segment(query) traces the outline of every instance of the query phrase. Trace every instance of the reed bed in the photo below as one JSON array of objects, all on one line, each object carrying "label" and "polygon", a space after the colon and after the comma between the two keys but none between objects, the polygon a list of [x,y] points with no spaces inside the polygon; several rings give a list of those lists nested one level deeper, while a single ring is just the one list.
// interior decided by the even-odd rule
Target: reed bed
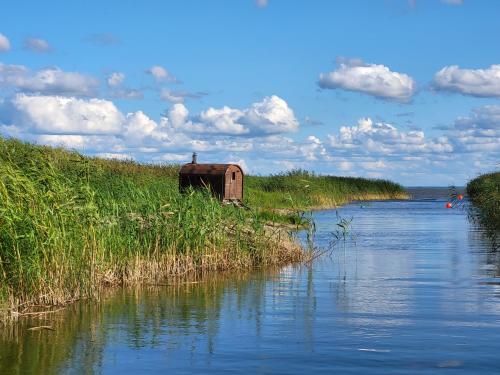
[{"label": "reed bed", "polygon": [[206,191],[191,191],[183,196],[178,192],[177,165],[144,165],[133,162],[91,158],[59,148],[40,146],[0,138],[0,320],[21,315],[33,307],[61,305],[82,298],[98,297],[104,287],[116,285],[153,284],[167,277],[183,275],[195,271],[215,271],[284,264],[304,260],[304,252],[288,232],[270,222],[284,222],[303,225],[301,214],[278,214],[256,208],[306,209],[314,206],[343,204],[349,200],[373,197],[399,197],[404,190],[398,185],[382,181],[316,176],[302,171],[268,177],[247,177],[245,202],[252,208],[248,210],[221,204]]},{"label": "reed bed", "polygon": [[492,173],[482,175],[470,181],[467,185],[467,193],[473,205],[473,216],[479,219],[479,222],[493,233],[497,234],[500,230],[500,172],[494,172]]},{"label": "reed bed", "polygon": [[407,199],[408,195],[402,186],[396,183],[386,180],[316,175],[315,173],[299,169],[269,176],[248,176],[245,182],[248,193],[246,197],[248,205],[270,209],[288,209],[305,210],[327,208],[334,208],[356,200],[401,199]]}]

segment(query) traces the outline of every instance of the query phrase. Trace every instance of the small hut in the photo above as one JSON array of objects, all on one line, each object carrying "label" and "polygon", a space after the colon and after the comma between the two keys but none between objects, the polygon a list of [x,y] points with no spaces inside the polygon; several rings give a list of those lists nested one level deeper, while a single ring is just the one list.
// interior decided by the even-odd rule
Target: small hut
[{"label": "small hut", "polygon": [[197,164],[197,154],[193,152],[193,157],[192,162],[182,166],[179,173],[179,187],[181,192],[185,192],[188,187],[199,188],[210,188],[212,194],[222,201],[237,201],[241,202],[243,198],[243,181],[244,175],[242,170],[237,164]]}]

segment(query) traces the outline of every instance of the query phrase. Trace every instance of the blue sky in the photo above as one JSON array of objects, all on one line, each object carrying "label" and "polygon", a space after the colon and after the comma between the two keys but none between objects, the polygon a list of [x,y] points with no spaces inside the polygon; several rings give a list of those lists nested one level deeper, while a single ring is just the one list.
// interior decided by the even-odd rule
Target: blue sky
[{"label": "blue sky", "polygon": [[97,1],[7,2],[0,15],[0,134],[42,144],[60,145],[89,154],[158,163],[189,161],[191,151],[197,151],[201,162],[239,162],[249,173],[266,174],[294,168],[305,168],[319,173],[389,178],[407,185],[461,185],[476,174],[498,168],[500,143],[500,22],[500,4],[493,0],[380,0],[352,1],[229,0],[223,1]]}]

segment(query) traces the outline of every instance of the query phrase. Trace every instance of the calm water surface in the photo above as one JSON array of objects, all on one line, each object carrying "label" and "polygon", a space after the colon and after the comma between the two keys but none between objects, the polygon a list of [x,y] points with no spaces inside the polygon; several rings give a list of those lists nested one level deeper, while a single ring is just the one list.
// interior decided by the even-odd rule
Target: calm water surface
[{"label": "calm water surface", "polygon": [[[355,240],[337,248],[330,257],[323,257],[310,266],[288,267],[279,270],[220,276],[197,283],[117,292],[100,303],[77,304],[44,320],[26,320],[14,326],[0,329],[0,374],[59,373],[133,374],[150,372],[175,373],[214,373],[305,374],[309,373],[432,374],[500,374],[500,257],[480,232],[470,225],[464,211],[444,209],[445,198],[421,199],[416,200],[404,202],[378,202],[351,204],[338,211],[344,217],[352,217]],[[317,244],[325,246],[330,241],[337,219],[335,211],[321,211],[314,214],[317,225]],[[26,331],[29,327],[49,323],[56,331]]]}]

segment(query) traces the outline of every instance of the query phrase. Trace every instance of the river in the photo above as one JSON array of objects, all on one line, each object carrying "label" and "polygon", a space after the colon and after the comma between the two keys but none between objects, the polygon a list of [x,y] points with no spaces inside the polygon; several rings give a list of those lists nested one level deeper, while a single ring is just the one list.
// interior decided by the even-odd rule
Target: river
[{"label": "river", "polygon": [[[352,219],[349,235],[330,252],[307,265],[285,267],[281,269],[221,275],[190,283],[115,291],[98,303],[78,303],[42,319],[24,320],[14,325],[0,328],[0,374],[94,373],[99,374],[177,373],[322,374],[340,373],[345,374],[500,374],[500,253],[494,251],[483,232],[470,223],[463,209],[444,209],[446,197],[435,192],[427,196],[417,192],[414,200],[361,203],[353,203],[338,210],[340,217]],[[315,211],[316,245],[325,248],[330,242],[338,219],[336,210]],[[31,326],[50,325],[54,330],[28,331]]]}]

